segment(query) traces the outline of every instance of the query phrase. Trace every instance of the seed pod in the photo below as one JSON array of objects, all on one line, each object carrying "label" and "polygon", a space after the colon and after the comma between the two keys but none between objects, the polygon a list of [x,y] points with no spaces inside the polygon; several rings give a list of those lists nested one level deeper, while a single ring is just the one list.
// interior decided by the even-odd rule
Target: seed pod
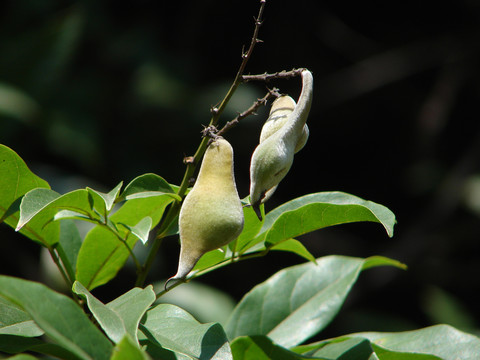
[{"label": "seed pod", "polygon": [[[294,99],[287,95],[283,95],[279,97],[272,103],[268,119],[264,124],[261,131],[260,138],[260,143],[283,127],[287,121],[289,116],[293,111],[296,105],[296,103]],[[309,130],[306,123],[303,128],[302,135],[296,145],[294,153],[299,152],[305,145],[308,139],[309,134]]]},{"label": "seed pod", "polygon": [[229,142],[220,137],[210,144],[205,153],[196,182],[191,190],[184,199],[179,216],[179,228],[181,244],[179,263],[177,273],[167,281],[184,278],[193,268],[202,255],[209,251],[219,248],[236,239],[243,230],[244,218],[242,206],[235,183],[233,168],[233,150]]},{"label": "seed pod", "polygon": [[268,200],[274,192],[282,179],[286,176],[293,162],[294,154],[300,150],[306,143],[309,133],[306,121],[310,110],[313,92],[313,77],[310,71],[304,70],[302,74],[302,90],[297,104],[288,96],[281,97],[274,102],[269,116],[262,130],[259,144],[253,153],[250,166],[250,199],[253,209],[261,221],[260,204]]}]

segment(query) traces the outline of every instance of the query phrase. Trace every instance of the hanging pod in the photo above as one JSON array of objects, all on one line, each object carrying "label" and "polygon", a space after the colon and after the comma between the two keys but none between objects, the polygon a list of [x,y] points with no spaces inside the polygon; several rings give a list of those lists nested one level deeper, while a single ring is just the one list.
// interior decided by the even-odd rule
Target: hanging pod
[{"label": "hanging pod", "polygon": [[181,245],[180,255],[177,273],[166,282],[165,287],[170,280],[185,278],[188,273],[192,270],[201,256],[207,252],[221,247],[236,239],[242,231],[244,223],[244,218],[242,206],[235,183],[233,165],[233,149],[229,142],[219,137],[210,143],[205,153],[197,179],[192,189],[184,199],[179,216],[179,229]]},{"label": "hanging pod", "polygon": [[306,70],[301,72],[302,80],[302,90],[297,103],[289,96],[281,96],[273,102],[270,112],[269,117],[262,128],[259,144],[252,155],[250,167],[250,202],[259,219],[261,220],[260,204],[266,202],[272,195],[280,182],[286,175],[290,169],[293,162],[294,154],[301,150],[308,139],[309,131],[306,122],[311,106],[313,91],[313,77],[310,71]]}]

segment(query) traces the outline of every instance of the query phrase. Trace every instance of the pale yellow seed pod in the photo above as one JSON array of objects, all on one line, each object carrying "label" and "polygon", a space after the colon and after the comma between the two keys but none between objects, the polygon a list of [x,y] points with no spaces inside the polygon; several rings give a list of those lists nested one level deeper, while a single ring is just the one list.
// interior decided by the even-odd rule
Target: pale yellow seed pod
[{"label": "pale yellow seed pod", "polygon": [[[287,122],[289,117],[294,110],[296,103],[294,99],[287,95],[283,95],[273,101],[268,118],[262,128],[260,136],[260,144],[271,135],[282,128]],[[303,128],[302,134],[297,143],[295,149],[295,153],[299,152],[305,145],[308,139],[309,131],[307,124],[305,124]]]},{"label": "pale yellow seed pod", "polygon": [[202,255],[209,251],[219,248],[236,239],[243,230],[244,218],[242,206],[235,183],[233,165],[233,150],[229,142],[219,137],[208,146],[203,159],[197,179],[192,189],[184,199],[179,216],[179,228],[181,247],[178,269],[176,275],[168,280],[184,278],[193,268]]},{"label": "pale yellow seed pod", "polygon": [[313,77],[310,71],[304,70],[302,74],[302,90],[297,105],[294,100],[287,96],[278,98],[272,106],[269,118],[264,126],[259,144],[253,153],[250,166],[250,201],[257,215],[261,220],[260,204],[265,202],[273,194],[281,180],[286,176],[293,162],[294,154],[300,150],[306,143],[309,133],[306,121],[310,110],[313,93]]}]

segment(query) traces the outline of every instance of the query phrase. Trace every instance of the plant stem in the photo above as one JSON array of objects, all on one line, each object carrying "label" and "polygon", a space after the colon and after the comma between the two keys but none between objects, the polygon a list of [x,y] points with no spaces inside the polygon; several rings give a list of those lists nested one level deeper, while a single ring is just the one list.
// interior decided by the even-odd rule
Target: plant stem
[{"label": "plant stem", "polygon": [[171,290],[179,285],[190,281],[206,274],[219,268],[223,267],[232,263],[250,259],[264,256],[268,253],[268,249],[261,251],[236,257],[232,256],[232,257],[224,260],[208,268],[199,271],[187,278],[181,279],[177,281],[167,289],[160,291],[156,296],[156,300],[162,296],[167,292]]},{"label": "plant stem", "polygon": [[[238,70],[235,78],[230,88],[218,107],[211,108],[212,116],[209,123],[209,127],[213,126],[215,127],[218,122],[220,116],[236,90],[242,81],[242,76],[246,66],[253,52],[254,47],[258,42],[262,42],[258,38],[259,29],[262,23],[262,17],[266,0],[261,0],[259,12],[255,21],[255,26],[253,35],[248,49],[246,53],[242,53],[242,61]],[[137,277],[136,286],[143,286],[147,275],[152,265],[162,241],[172,223],[176,218],[180,210],[181,202],[176,199],[167,212],[161,223],[152,247],[149,253],[146,261],[144,265],[141,269]],[[204,136],[194,156],[187,162],[187,166],[180,186],[178,190],[177,194],[183,199],[190,183],[190,180],[193,176],[197,165],[200,161],[204,154],[208,145],[210,139]]]},{"label": "plant stem", "polygon": [[67,285],[71,288],[73,284],[72,280],[69,276],[59,258],[59,257],[54,248],[53,248],[49,246],[47,248],[49,252],[52,259],[59,270],[63,278]]}]

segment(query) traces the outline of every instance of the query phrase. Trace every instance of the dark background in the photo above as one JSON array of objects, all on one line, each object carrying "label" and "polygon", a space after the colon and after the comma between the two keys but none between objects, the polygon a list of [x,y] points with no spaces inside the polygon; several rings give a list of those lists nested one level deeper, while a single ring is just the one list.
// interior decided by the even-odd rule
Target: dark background
[{"label": "dark background", "polygon": [[[480,2],[469,0],[437,2],[429,1],[287,1],[267,0],[260,40],[246,71],[253,74],[305,67],[314,72],[315,96],[308,123],[311,133],[307,146],[297,155],[292,169],[266,207],[268,211],[287,200],[312,192],[340,190],[386,205],[396,214],[398,222],[392,240],[378,224],[351,224],[322,230],[300,238],[315,256],[334,254],[364,257],[383,254],[407,263],[409,271],[381,268],[363,273],[341,312],[321,337],[334,336],[358,330],[403,330],[445,321],[470,332],[478,327],[480,226],[480,143],[479,98]],[[59,193],[86,186],[103,191],[150,171],[178,185],[184,173],[183,156],[193,154],[199,142],[202,125],[208,124],[210,107],[222,99],[240,65],[242,48],[249,45],[259,4],[257,0],[213,1],[35,1],[5,0],[0,3],[0,142],[14,149],[38,175],[46,179]],[[267,257],[231,266],[203,277],[201,281],[220,288],[239,300],[245,292],[283,267],[304,261],[290,254],[271,253]],[[0,256],[2,272],[39,281],[39,247],[2,224]],[[225,136],[234,145],[236,178],[240,197],[248,195],[250,158],[268,109],[262,109],[258,116],[248,118]],[[264,84],[242,84],[221,120],[226,122],[266,93]],[[150,281],[171,277],[177,267],[178,241],[170,238],[162,250]],[[134,286],[132,272],[124,271],[116,282],[98,289],[98,296],[108,299]],[[301,86],[299,79],[279,80],[269,84],[297,98]]]}]

